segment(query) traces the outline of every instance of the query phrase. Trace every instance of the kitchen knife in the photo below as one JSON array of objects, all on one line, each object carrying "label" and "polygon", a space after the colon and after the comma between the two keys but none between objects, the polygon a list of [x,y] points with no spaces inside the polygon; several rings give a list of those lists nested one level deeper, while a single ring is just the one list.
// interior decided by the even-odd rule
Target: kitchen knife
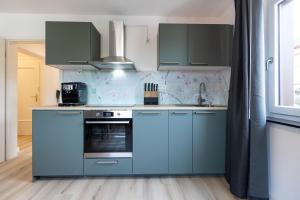
[{"label": "kitchen knife", "polygon": [[147,91],[147,83],[144,83],[144,91]]},{"label": "kitchen knife", "polygon": [[154,85],[155,84],[151,83],[151,91],[154,91]]},{"label": "kitchen knife", "polygon": [[150,83],[148,83],[148,90],[146,91],[150,91]]}]

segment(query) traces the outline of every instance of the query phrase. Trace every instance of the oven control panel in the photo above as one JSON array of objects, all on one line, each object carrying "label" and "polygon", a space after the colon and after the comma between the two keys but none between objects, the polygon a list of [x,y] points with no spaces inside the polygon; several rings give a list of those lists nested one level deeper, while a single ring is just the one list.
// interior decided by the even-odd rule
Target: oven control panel
[{"label": "oven control panel", "polygon": [[[114,117],[114,112],[105,111],[104,113],[103,111],[103,117]],[[119,114],[118,112],[117,114]]]},{"label": "oven control panel", "polygon": [[87,110],[89,111],[84,111],[84,118],[92,119],[107,118],[132,118],[132,111],[130,110],[96,110]]}]

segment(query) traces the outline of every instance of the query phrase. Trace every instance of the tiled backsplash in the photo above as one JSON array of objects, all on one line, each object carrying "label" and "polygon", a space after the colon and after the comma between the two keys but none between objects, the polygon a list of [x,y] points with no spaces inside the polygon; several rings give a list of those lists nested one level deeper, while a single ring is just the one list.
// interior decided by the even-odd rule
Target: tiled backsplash
[{"label": "tiled backsplash", "polygon": [[219,71],[168,71],[146,72],[118,71],[111,72],[93,71],[63,71],[63,82],[69,82],[76,81],[85,82],[88,86],[88,104],[143,104],[143,99],[144,83],[150,82],[159,84],[160,104],[179,104],[177,103],[192,104],[197,103],[199,92],[199,86],[201,82],[205,82],[207,90],[205,94],[208,101],[214,104],[218,104],[227,105],[230,76],[230,69]]}]

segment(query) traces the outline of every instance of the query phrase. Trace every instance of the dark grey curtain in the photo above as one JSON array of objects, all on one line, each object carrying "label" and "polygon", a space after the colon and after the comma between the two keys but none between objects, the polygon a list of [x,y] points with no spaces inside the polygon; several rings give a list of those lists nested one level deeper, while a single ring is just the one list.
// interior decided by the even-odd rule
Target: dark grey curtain
[{"label": "dark grey curtain", "polygon": [[264,48],[263,4],[262,0],[235,0],[236,15],[232,65],[231,78],[228,107],[227,134],[227,155],[226,178],[230,185],[230,189],[232,193],[241,198],[258,199],[268,199],[269,195],[268,186],[268,167],[267,140],[265,128],[266,124],[265,85]]}]

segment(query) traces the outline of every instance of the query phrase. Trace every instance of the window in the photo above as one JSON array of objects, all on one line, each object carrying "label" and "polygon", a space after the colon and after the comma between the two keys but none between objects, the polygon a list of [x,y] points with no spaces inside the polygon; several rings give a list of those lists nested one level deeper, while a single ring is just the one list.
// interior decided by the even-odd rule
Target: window
[{"label": "window", "polygon": [[279,49],[279,78],[279,105],[284,106],[291,106],[300,107],[300,12],[300,0],[292,0],[290,1],[285,1],[281,2],[278,6],[278,16],[279,16],[278,20],[279,43],[278,41]]},{"label": "window", "polygon": [[300,0],[283,0],[277,1],[273,4],[270,20],[271,24],[270,32],[271,40],[270,51],[274,57],[274,66],[269,74],[270,102],[270,110],[273,114],[277,114],[295,116],[300,116]]}]

